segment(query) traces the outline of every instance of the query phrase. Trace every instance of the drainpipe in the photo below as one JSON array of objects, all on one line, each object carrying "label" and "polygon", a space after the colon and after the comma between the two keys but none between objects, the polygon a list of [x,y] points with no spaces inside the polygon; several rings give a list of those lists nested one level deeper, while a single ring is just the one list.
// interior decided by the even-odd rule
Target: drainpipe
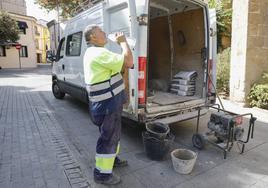
[{"label": "drainpipe", "polygon": [[59,0],[57,0],[57,13],[58,25],[58,29],[57,27],[58,31],[58,40],[57,38],[59,44],[60,39],[60,25],[59,12]]},{"label": "drainpipe", "polygon": [[[57,36],[56,36],[56,24],[53,26],[53,29],[54,29],[54,39],[53,39],[55,44],[55,48],[54,49],[55,50],[55,53],[57,51]],[[56,22],[55,22],[56,23]],[[55,55],[55,54],[54,54]]]}]

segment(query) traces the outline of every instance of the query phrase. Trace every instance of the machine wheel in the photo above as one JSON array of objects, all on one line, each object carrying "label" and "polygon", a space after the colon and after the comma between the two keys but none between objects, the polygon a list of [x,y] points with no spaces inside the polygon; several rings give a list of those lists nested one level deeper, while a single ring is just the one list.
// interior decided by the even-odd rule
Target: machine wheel
[{"label": "machine wheel", "polygon": [[204,148],[205,144],[205,140],[203,136],[199,134],[194,134],[192,137],[192,142],[194,147],[199,148],[197,149],[202,150]]},{"label": "machine wheel", "polygon": [[236,128],[234,134],[234,140],[237,141],[242,139],[244,134],[244,129],[240,128]]},{"label": "machine wheel", "polygon": [[65,93],[61,91],[59,86],[57,82],[55,81],[53,81],[52,87],[52,91],[55,98],[59,99],[63,99],[65,95]]}]

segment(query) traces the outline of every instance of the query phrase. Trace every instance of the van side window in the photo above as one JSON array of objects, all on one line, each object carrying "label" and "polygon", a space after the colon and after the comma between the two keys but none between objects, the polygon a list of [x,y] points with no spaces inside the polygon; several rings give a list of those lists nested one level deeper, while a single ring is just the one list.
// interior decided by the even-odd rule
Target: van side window
[{"label": "van side window", "polygon": [[58,48],[56,58],[58,62],[62,57],[63,59],[65,47],[65,38],[62,38],[59,44],[59,47]]},{"label": "van side window", "polygon": [[61,46],[60,51],[60,58],[63,58],[64,54],[65,46],[65,39],[64,39]]},{"label": "van side window", "polygon": [[80,56],[81,52],[82,35],[82,32],[78,32],[68,36],[67,39],[67,44],[66,55],[69,56]]}]

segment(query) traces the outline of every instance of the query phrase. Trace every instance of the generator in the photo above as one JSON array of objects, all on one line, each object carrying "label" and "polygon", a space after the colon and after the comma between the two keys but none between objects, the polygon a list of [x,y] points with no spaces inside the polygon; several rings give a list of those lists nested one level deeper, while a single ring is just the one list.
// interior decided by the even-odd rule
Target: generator
[{"label": "generator", "polygon": [[[206,144],[211,144],[217,147],[222,150],[223,150],[224,154],[224,159],[226,159],[227,152],[231,151],[232,148],[235,142],[239,145],[242,145],[240,153],[244,153],[245,144],[248,143],[249,139],[253,139],[254,127],[255,122],[257,118],[250,113],[244,114],[237,114],[220,108],[220,105],[216,104],[211,106],[203,106],[207,108],[214,109],[211,114],[209,120],[207,124],[208,131],[204,134],[199,134],[199,127],[200,111],[202,107],[198,111],[196,131],[193,135],[192,140],[193,146],[199,149],[203,149]],[[245,116],[249,116],[249,120],[248,125],[243,124],[243,117],[247,117]],[[247,138],[244,140],[242,140],[246,129],[247,131]],[[247,130],[246,126],[248,126]]]}]

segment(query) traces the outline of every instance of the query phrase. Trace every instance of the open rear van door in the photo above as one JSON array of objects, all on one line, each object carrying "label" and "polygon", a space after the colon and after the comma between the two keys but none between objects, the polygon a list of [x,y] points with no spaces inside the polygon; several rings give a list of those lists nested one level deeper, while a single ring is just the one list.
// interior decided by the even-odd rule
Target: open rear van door
[{"label": "open rear van door", "polygon": [[[136,13],[136,2],[132,0],[107,0],[107,3],[104,14],[104,29],[107,34],[114,33],[119,31],[124,33],[127,37],[137,41],[137,29],[138,25]],[[123,109],[126,110],[127,108],[128,113],[131,114],[135,113],[137,106],[135,91],[137,91],[137,73],[136,69],[137,65],[137,47],[136,49],[137,43],[135,46],[131,46],[132,51],[134,60],[134,69],[126,70],[123,76],[126,88],[126,92],[128,93],[129,98],[128,105]],[[122,53],[120,46],[116,43],[108,40],[108,48],[112,51],[116,53]]]},{"label": "open rear van door", "polygon": [[209,33],[209,47],[210,45],[209,54],[209,70],[210,78],[208,84],[208,93],[213,94],[213,93],[215,94],[216,92],[211,83],[212,82],[216,88],[216,76],[217,50],[217,29],[216,14],[216,10],[214,9],[209,9],[209,22],[210,26]]}]

